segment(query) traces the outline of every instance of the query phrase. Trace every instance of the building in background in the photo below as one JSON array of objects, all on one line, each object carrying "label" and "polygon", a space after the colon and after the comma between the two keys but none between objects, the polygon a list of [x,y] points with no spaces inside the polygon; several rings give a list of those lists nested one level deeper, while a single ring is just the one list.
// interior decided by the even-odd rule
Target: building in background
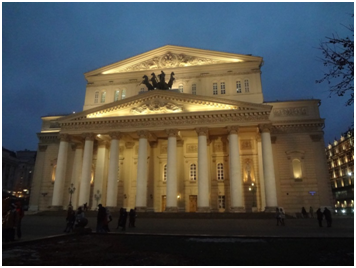
[{"label": "building in background", "polygon": [[262,57],[167,45],[119,62],[85,73],[87,84],[83,111],[67,116],[52,116],[42,117],[42,128],[38,135],[39,141],[37,158],[31,193],[30,210],[66,209],[70,202],[75,208],[87,203],[90,209],[95,209],[98,203],[115,210],[121,207],[135,208],[139,211],[170,212],[214,212],[227,213],[259,211],[275,212],[275,207],[283,207],[287,213],[293,214],[300,211],[302,207],[332,206],[332,195],[325,156],[323,131],[324,119],[320,118],[319,109],[320,101],[316,99],[264,102],[261,78]]},{"label": "building in background", "polygon": [[2,184],[3,196],[9,196],[19,198],[24,200],[24,204],[28,204],[28,199],[30,195],[32,179],[37,152],[35,151],[26,150],[14,152],[2,147]]},{"label": "building in background", "polygon": [[342,137],[338,140],[335,139],[333,143],[328,145],[325,149],[328,164],[331,183],[332,191],[334,199],[335,212],[339,214],[354,214],[354,136],[352,132],[347,132],[347,134],[340,136]]}]

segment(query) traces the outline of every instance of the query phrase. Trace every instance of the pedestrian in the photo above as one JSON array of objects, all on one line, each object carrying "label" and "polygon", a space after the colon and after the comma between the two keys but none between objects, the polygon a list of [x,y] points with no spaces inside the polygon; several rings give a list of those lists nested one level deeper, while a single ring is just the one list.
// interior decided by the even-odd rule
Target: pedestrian
[{"label": "pedestrian", "polygon": [[22,219],[24,216],[24,210],[23,210],[21,202],[17,202],[16,205],[16,210],[18,218],[17,221],[16,234],[18,239],[21,239],[22,235],[21,225]]},{"label": "pedestrian", "polygon": [[325,206],[324,213],[327,224],[327,227],[331,227],[332,220],[331,211],[326,207]]},{"label": "pedestrian", "polygon": [[285,226],[285,213],[281,207],[280,209],[280,221],[282,226]]},{"label": "pedestrian", "polygon": [[135,223],[136,217],[137,216],[136,213],[135,209],[130,209],[129,216],[129,227],[135,227]]},{"label": "pedestrian", "polygon": [[118,223],[118,225],[116,229],[119,229],[117,228],[122,227],[123,232],[126,228],[127,214],[127,212],[125,208],[121,208],[120,211]]},{"label": "pedestrian", "polygon": [[110,212],[109,208],[106,207],[105,210],[105,215],[106,215],[104,223],[103,228],[105,232],[110,232],[109,224],[112,220],[112,216]]},{"label": "pedestrian", "polygon": [[319,227],[322,227],[323,215],[323,213],[322,213],[320,208],[318,208],[317,212],[316,210],[317,218],[317,219],[319,223]]},{"label": "pedestrian", "polygon": [[307,212],[305,208],[303,207],[302,206],[302,211],[301,212],[303,216],[303,218],[307,218]]},{"label": "pedestrian", "polygon": [[275,216],[277,221],[277,225],[278,227],[281,222],[281,215],[278,207],[276,207],[276,212]]},{"label": "pedestrian", "polygon": [[76,225],[74,226],[83,228],[88,224],[88,220],[85,217],[84,212],[82,207],[80,207],[82,206],[78,207],[75,218],[76,224]]},{"label": "pedestrian", "polygon": [[101,204],[98,205],[97,223],[96,231],[97,233],[104,232],[105,232],[104,225],[105,225],[106,217],[106,212],[105,207],[101,206],[103,205]]},{"label": "pedestrian", "polygon": [[15,228],[17,227],[18,217],[16,209],[16,205],[13,203],[11,203],[10,207],[3,220],[2,226],[3,230],[3,240],[6,242],[14,241],[15,239]]},{"label": "pedestrian", "polygon": [[312,206],[310,206],[309,211],[311,219],[312,218],[314,218],[314,214]]},{"label": "pedestrian", "polygon": [[82,206],[84,207],[84,211],[87,211],[88,210],[87,203],[86,203]]},{"label": "pedestrian", "polygon": [[64,232],[69,233],[71,231],[73,231],[74,224],[75,222],[75,217],[76,219],[75,213],[72,206],[69,206],[68,209],[66,219],[66,227],[64,231]]}]

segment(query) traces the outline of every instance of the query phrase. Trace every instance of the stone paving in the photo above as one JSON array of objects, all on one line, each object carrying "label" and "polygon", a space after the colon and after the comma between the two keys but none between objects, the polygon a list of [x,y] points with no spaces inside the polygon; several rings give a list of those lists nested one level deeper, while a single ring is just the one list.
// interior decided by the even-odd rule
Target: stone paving
[{"label": "stone paving", "polygon": [[[111,233],[144,234],[168,235],[205,236],[236,237],[299,237],[317,238],[326,237],[332,238],[335,237],[354,237],[354,218],[334,218],[331,229],[326,227],[326,223],[324,220],[324,227],[320,228],[315,218],[305,219],[286,219],[286,226],[276,226],[276,221],[273,219],[200,219],[148,218],[140,218],[139,213],[136,222],[136,228],[131,228],[127,227],[125,231],[116,229],[118,219],[116,216],[110,224]],[[22,231],[23,235],[21,241],[25,241],[42,238],[50,236],[62,235],[66,224],[65,217],[40,215],[27,215],[23,218],[22,227]],[[89,221],[88,226],[94,233],[96,228],[96,219],[93,215],[87,218]]]}]

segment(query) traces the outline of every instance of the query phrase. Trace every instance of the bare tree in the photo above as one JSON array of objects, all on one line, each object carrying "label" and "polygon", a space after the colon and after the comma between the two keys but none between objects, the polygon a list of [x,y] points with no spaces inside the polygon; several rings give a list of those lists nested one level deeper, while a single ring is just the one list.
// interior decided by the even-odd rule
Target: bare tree
[{"label": "bare tree", "polygon": [[324,75],[322,79],[316,81],[316,83],[321,83],[325,81],[329,84],[330,89],[330,93],[329,97],[334,94],[337,94],[339,96],[343,96],[346,94],[351,94],[345,105],[348,106],[352,105],[354,101],[354,42],[353,37],[354,28],[353,24],[348,26],[344,26],[352,32],[352,39],[348,37],[342,38],[337,35],[332,35],[332,37],[326,37],[326,41],[322,41],[318,49],[322,50],[323,58],[321,58],[323,65],[329,69]]}]

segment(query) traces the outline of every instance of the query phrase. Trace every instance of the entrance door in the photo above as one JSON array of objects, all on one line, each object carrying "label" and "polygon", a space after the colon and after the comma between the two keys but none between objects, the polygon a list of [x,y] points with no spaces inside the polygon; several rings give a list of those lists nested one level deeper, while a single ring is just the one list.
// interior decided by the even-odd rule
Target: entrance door
[{"label": "entrance door", "polygon": [[197,195],[190,195],[189,198],[189,212],[196,212],[197,210]]},{"label": "entrance door", "polygon": [[166,208],[166,195],[163,195],[162,198],[162,212],[164,212]]}]

